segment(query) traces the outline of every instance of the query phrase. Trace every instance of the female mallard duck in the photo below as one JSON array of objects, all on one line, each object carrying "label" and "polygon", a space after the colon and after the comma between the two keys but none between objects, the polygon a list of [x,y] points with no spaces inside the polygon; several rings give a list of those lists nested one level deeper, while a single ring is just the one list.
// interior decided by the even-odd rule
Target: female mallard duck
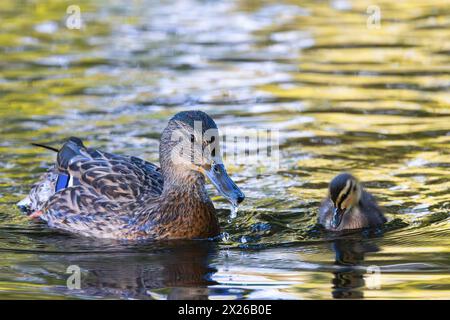
[{"label": "female mallard duck", "polygon": [[209,178],[218,191],[235,206],[244,200],[244,195],[227,174],[219,153],[217,125],[206,113],[197,110],[177,113],[169,122],[162,134],[160,142],[160,168],[153,164],[132,156],[116,155],[85,147],[80,139],[71,137],[58,152],[56,163],[32,189],[28,197],[18,204],[21,208],[33,213],[31,217],[37,217],[52,227],[88,236],[118,239],[187,239],[215,237],[219,232],[219,226],[214,207],[205,188],[205,175]]},{"label": "female mallard duck", "polygon": [[377,204],[375,199],[370,193],[366,192],[356,178],[347,173],[342,173],[335,177],[331,182],[329,186],[329,196],[323,202],[319,210],[319,224],[323,225],[328,230],[335,231],[339,231],[379,226],[387,221]]}]

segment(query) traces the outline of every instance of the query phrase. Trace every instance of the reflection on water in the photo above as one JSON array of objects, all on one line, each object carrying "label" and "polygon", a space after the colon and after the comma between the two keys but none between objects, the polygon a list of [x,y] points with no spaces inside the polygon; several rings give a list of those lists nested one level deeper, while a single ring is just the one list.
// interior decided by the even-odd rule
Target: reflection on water
[{"label": "reflection on water", "polygon": [[[105,254],[87,255],[76,255],[64,256],[64,261],[58,256],[58,262],[67,265],[77,265],[87,272],[82,281],[82,294],[92,297],[113,297],[146,299],[144,298],[169,299],[208,299],[208,287],[217,283],[209,279],[216,270],[208,265],[217,248],[215,244],[205,242],[197,243],[174,243],[170,244],[142,246],[136,254],[136,249],[130,252],[113,252]],[[51,261],[52,259],[44,258]],[[166,289],[157,291],[162,288]]]},{"label": "reflection on water", "polygon": [[[377,1],[382,17],[380,28],[367,28],[367,8],[372,1],[198,1],[194,0],[166,1],[143,0],[103,2],[79,0],[83,22],[81,30],[69,30],[65,25],[67,2],[59,0],[40,2],[0,1],[0,18],[2,22],[0,74],[0,298],[195,298],[249,298],[448,298],[450,294],[449,162],[450,140],[450,55],[447,1]],[[237,132],[268,128],[280,131],[280,170],[252,165],[229,165],[229,171],[248,197],[235,218],[229,221],[230,207],[221,197],[213,197],[225,236],[221,242],[134,244],[95,241],[58,233],[26,219],[13,206],[54,159],[52,154],[29,146],[30,140],[58,145],[66,136],[78,135],[91,146],[158,161],[158,137],[171,114],[188,109],[201,109],[211,114],[222,130]],[[330,179],[342,170],[351,170],[378,199],[390,221],[381,234],[359,233],[333,238],[314,226],[318,207]],[[67,266],[77,263],[82,271],[82,289],[73,291],[66,288]],[[380,287],[373,289],[367,269],[373,265],[380,269]]]},{"label": "reflection on water", "polygon": [[333,287],[332,294],[333,298],[359,299],[364,297],[362,289],[364,288],[366,284],[364,278],[367,273],[367,269],[358,267],[364,264],[364,260],[366,252],[374,252],[378,251],[378,247],[376,245],[369,243],[364,243],[359,240],[351,239],[338,239],[333,242],[333,249],[336,255],[335,264],[339,267],[338,271],[334,272]]}]

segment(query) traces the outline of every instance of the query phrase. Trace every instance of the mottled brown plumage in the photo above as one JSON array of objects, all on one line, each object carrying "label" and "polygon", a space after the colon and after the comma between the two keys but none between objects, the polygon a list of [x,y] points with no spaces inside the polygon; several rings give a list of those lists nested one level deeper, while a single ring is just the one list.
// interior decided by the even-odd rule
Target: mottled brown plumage
[{"label": "mottled brown plumage", "polygon": [[[52,227],[92,237],[124,239],[187,239],[215,237],[220,231],[213,204],[205,190],[205,176],[206,174],[222,194],[235,205],[244,199],[244,195],[228,176],[223,166],[219,155],[214,156],[213,149],[218,147],[211,142],[208,130],[218,131],[214,121],[205,113],[196,111],[178,113],[169,122],[161,137],[160,150],[161,168],[136,157],[116,155],[85,147],[79,138],[70,138],[59,151],[55,166],[49,170],[41,181],[34,186],[27,199],[18,204],[30,211],[43,211],[39,218],[45,221]],[[66,177],[70,177],[70,181],[59,190],[60,182]],[[38,191],[44,187],[56,191],[43,194]]]}]

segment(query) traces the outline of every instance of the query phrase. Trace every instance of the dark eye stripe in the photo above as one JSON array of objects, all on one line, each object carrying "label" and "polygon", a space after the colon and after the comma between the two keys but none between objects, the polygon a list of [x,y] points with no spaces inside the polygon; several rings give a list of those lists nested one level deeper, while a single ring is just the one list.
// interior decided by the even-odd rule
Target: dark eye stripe
[{"label": "dark eye stripe", "polygon": [[352,186],[353,182],[351,181],[350,180],[350,185],[347,191],[341,198],[341,200],[338,207],[342,210],[341,205],[349,195],[352,190]]}]

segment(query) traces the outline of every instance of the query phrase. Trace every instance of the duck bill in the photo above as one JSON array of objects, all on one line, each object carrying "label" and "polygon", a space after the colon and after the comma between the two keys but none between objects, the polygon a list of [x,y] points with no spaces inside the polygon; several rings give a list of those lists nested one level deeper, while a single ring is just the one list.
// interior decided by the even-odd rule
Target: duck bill
[{"label": "duck bill", "polygon": [[332,219],[331,224],[331,225],[334,229],[338,228],[342,221],[343,216],[345,212],[345,210],[339,208],[335,208]]},{"label": "duck bill", "polygon": [[204,171],[206,175],[222,196],[224,197],[235,207],[244,200],[245,196],[241,190],[237,186],[228,175],[225,168],[223,164],[213,164],[209,170]]}]

